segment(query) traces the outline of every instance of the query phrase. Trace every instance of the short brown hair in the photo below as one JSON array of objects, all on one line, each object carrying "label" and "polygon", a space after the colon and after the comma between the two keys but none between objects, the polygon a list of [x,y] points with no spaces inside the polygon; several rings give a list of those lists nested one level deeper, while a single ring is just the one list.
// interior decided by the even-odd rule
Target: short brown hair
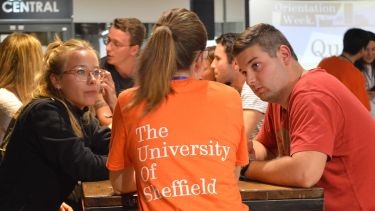
[{"label": "short brown hair", "polygon": [[112,26],[115,28],[120,30],[124,32],[128,32],[130,35],[130,44],[133,45],[137,45],[142,46],[143,42],[145,38],[146,29],[144,25],[139,19],[135,18],[117,18],[113,20]]},{"label": "short brown hair", "polygon": [[239,34],[237,33],[225,33],[220,36],[215,40],[217,44],[221,44],[225,49],[226,57],[227,55],[228,63],[230,64],[233,62],[234,58],[233,52],[232,54],[234,44]]},{"label": "short brown hair", "polygon": [[257,44],[266,52],[272,57],[276,57],[276,51],[281,45],[285,45],[289,48],[294,59],[298,61],[298,59],[292,47],[284,35],[277,29],[273,26],[268,24],[261,23],[248,28],[238,36],[233,48],[233,55],[235,56],[239,54],[246,49],[252,46]]}]

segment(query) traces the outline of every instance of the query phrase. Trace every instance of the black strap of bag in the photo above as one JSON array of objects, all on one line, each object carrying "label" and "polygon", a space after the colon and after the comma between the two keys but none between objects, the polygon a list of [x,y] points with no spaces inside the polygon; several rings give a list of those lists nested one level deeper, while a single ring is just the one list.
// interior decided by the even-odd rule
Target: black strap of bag
[{"label": "black strap of bag", "polygon": [[[3,139],[2,143],[0,145],[0,161],[2,161],[3,157],[4,157],[7,145],[8,145],[11,134],[11,133],[13,130],[16,120],[16,115],[14,115],[11,120],[8,126]],[[17,112],[16,113],[17,115]]]}]

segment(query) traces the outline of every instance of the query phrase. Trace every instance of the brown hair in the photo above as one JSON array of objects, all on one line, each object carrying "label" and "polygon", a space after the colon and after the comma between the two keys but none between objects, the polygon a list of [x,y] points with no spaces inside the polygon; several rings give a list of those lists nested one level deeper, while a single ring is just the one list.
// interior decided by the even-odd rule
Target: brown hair
[{"label": "brown hair", "polygon": [[273,26],[268,24],[261,23],[248,28],[238,36],[233,48],[233,55],[235,56],[239,54],[246,49],[252,46],[257,44],[266,52],[272,57],[276,57],[276,52],[278,48],[282,45],[286,45],[290,49],[292,56],[295,60],[299,60],[298,59],[292,47],[284,35],[277,29]]},{"label": "brown hair", "polygon": [[210,64],[213,62],[214,58],[214,53],[216,46],[208,46],[210,47],[206,47],[207,55],[206,59],[208,60]]},{"label": "brown hair", "polygon": [[145,100],[145,104],[144,115],[154,109],[166,98],[169,93],[174,93],[170,85],[173,75],[180,70],[184,70],[189,69],[194,60],[200,51],[204,50],[207,40],[207,33],[203,24],[195,13],[186,9],[177,8],[165,11],[154,26],[153,33],[141,54],[137,71],[139,88],[138,88],[130,106],[134,106]]},{"label": "brown hair", "polygon": [[21,33],[13,33],[5,38],[3,42],[0,45],[0,88],[4,88],[16,91],[15,94],[23,104],[31,100],[33,91],[38,82],[39,77],[43,67],[43,55],[41,43],[34,37],[30,35]]},{"label": "brown hair", "polygon": [[59,90],[54,87],[51,81],[50,77],[53,73],[57,76],[61,76],[63,74],[66,61],[68,55],[74,51],[82,50],[93,51],[96,55],[96,52],[88,42],[81,40],[75,39],[71,39],[63,43],[59,38],[57,38],[52,42],[48,46],[47,51],[44,58],[45,64],[45,70],[41,79],[38,87],[35,91],[35,97],[49,97],[59,101],[65,106],[68,112],[69,117],[71,125],[75,134],[79,137],[83,137],[82,128],[65,102],[65,98],[64,97]]},{"label": "brown hair", "polygon": [[145,38],[146,29],[144,25],[139,19],[135,18],[117,18],[113,20],[112,26],[115,28],[120,30],[124,32],[128,32],[130,35],[130,45],[138,45],[141,47]]},{"label": "brown hair", "polygon": [[217,44],[221,44],[225,49],[225,51],[227,58],[229,64],[232,64],[234,57],[232,53],[234,42],[235,44],[236,38],[237,38],[239,34],[237,33],[225,33],[220,36],[215,40]]}]

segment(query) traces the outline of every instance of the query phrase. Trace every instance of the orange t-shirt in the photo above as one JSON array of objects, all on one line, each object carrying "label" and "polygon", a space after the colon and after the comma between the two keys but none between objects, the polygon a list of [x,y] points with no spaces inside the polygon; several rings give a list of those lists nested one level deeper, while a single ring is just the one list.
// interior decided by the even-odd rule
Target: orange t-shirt
[{"label": "orange t-shirt", "polygon": [[365,79],[362,73],[351,63],[340,58],[336,56],[331,56],[333,57],[326,58],[321,61],[318,66],[326,70],[326,71],[334,76],[344,84],[362,103],[369,111],[371,110],[370,101],[366,91],[365,83]]},{"label": "orange t-shirt", "polygon": [[176,93],[170,95],[156,110],[142,117],[143,105],[139,105],[130,110],[125,108],[134,95],[135,88],[121,93],[114,112],[111,145],[107,165],[110,171],[114,171],[134,167],[136,174],[136,178],[140,210],[248,210],[247,206],[242,204],[237,179],[235,175],[235,167],[244,165],[248,163],[247,143],[245,137],[240,95],[232,88],[216,82],[187,79],[172,81],[172,87]]}]

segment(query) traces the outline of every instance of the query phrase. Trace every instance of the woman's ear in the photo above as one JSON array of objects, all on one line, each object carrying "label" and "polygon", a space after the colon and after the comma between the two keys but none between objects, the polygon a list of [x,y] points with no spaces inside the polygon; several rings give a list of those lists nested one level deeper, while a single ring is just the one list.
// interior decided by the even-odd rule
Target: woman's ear
[{"label": "woman's ear", "polygon": [[203,61],[204,61],[203,57],[203,53],[201,52],[197,54],[193,62],[190,67],[190,71],[194,79],[201,79],[200,75],[203,70],[204,66]]},{"label": "woman's ear", "polygon": [[203,64],[204,59],[203,56],[203,52],[200,52],[197,56],[193,63],[192,68],[193,73],[196,74],[200,73],[204,67],[204,62]]},{"label": "woman's ear", "polygon": [[61,88],[61,82],[59,76],[55,75],[57,74],[52,74],[49,76],[49,80],[50,79],[52,84],[55,89],[60,90]]}]

